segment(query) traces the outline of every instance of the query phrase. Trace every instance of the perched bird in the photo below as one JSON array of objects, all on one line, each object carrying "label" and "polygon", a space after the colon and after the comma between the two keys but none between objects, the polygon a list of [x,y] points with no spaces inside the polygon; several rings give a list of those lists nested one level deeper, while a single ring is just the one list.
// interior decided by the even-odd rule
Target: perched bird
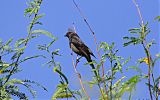
[{"label": "perched bird", "polygon": [[[83,57],[85,57],[88,62],[92,62],[91,55],[94,57],[95,57],[91,50],[84,44],[80,38],[76,33],[77,32],[72,31],[74,30],[69,29],[65,36],[66,37],[68,37],[69,41],[69,43],[70,47],[72,50],[73,51],[77,54]],[[90,64],[90,65],[94,71],[95,75],[98,76],[97,71],[96,73],[95,68],[93,64]]]}]

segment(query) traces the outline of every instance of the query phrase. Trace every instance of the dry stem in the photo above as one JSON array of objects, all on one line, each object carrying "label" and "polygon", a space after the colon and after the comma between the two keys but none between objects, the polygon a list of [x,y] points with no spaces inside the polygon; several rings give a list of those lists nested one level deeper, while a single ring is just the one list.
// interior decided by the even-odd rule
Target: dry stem
[{"label": "dry stem", "polygon": [[[99,51],[98,50],[97,40],[94,32],[87,20],[86,18],[79,7],[78,8],[78,4],[74,1],[76,0],[73,0],[73,2],[81,16],[88,27],[92,34],[94,39],[94,42],[96,46],[96,51],[98,55],[98,57],[100,60],[101,61],[101,56]],[[104,79],[104,74],[105,76],[104,70],[105,72],[104,64],[105,63],[101,62],[102,64],[102,82]],[[105,83],[106,84],[104,81],[104,89],[106,93],[106,95],[108,95],[106,88],[106,87]],[[105,97],[103,93],[102,94],[102,89],[100,88],[101,93],[103,98],[105,99]],[[108,97],[109,96],[107,96],[107,97]]]},{"label": "dry stem", "polygon": [[81,74],[78,72],[76,68],[78,64],[79,60],[77,58],[76,61],[76,65],[74,62],[73,52],[71,53],[72,57],[72,65],[73,63],[74,70],[77,75],[82,89],[84,93],[88,99],[89,100],[90,100],[90,96],[88,95],[84,86],[81,78]]}]

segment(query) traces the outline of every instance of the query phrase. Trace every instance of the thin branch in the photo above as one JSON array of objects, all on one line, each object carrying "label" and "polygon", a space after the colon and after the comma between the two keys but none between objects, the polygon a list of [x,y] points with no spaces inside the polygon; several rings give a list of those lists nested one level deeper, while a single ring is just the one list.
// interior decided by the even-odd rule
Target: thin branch
[{"label": "thin branch", "polygon": [[[15,69],[18,67],[18,63],[20,58],[23,53],[24,49],[21,53],[20,52],[15,62],[15,67],[14,65],[8,76],[5,82],[3,83],[6,84],[8,82]],[[31,24],[29,28],[28,35],[26,38],[26,43],[23,45],[26,47],[28,43],[28,40],[31,34],[31,30],[32,30],[34,24],[33,23],[33,22],[35,19],[39,11],[38,9],[37,11],[34,15],[33,20],[32,19]],[[39,0],[39,6],[40,6],[43,0]]]},{"label": "thin branch", "polygon": [[141,24],[142,25],[144,26],[144,23],[142,15],[139,7],[136,1],[137,0],[132,0],[132,1],[136,7],[137,10],[140,18]]},{"label": "thin branch", "polygon": [[[34,21],[36,18],[38,14],[39,10],[39,8],[36,13],[35,13],[33,18],[29,26],[28,31],[28,37],[27,35],[25,46],[28,44],[28,41],[31,35],[31,32],[34,25]],[[41,5],[43,0],[39,0],[38,2],[39,6]]]},{"label": "thin branch", "polygon": [[[113,80],[113,60],[111,56],[110,61],[111,73],[110,88],[110,99],[112,100],[112,92]],[[111,53],[112,55],[112,51],[111,49]]]},{"label": "thin branch", "polygon": [[15,70],[18,66],[18,62],[20,58],[20,56],[24,53],[20,53],[18,57],[17,58],[16,63],[15,61],[15,66],[13,66],[13,67],[9,73],[9,74],[5,82],[4,81],[4,85],[7,83],[14,72]]},{"label": "thin branch", "polygon": [[[142,40],[142,44],[145,51],[148,59],[148,64],[149,62],[148,67],[148,83],[149,85],[148,86],[151,100],[153,100],[151,88],[151,78],[150,80],[151,76],[150,78],[151,70],[151,57],[149,49],[146,47],[146,43],[145,38]],[[144,35],[145,33],[144,27],[144,23],[142,15],[139,7],[136,1],[137,0],[132,0],[132,1],[136,7],[137,10],[139,15],[142,28],[142,34],[140,35]]]},{"label": "thin branch", "polygon": [[81,78],[81,74],[78,72],[76,68],[78,64],[79,60],[80,59],[76,59],[76,65],[74,62],[73,52],[71,53],[72,57],[72,64],[74,68],[74,70],[77,75],[82,89],[84,93],[88,99],[89,100],[90,100],[90,96],[88,95],[84,86]]},{"label": "thin branch", "polygon": [[[95,33],[88,22],[86,18],[79,7],[78,8],[78,4],[74,1],[76,0],[73,0],[73,2],[81,16],[88,27],[92,34],[94,38],[94,42],[96,46],[96,50],[98,55],[98,57],[101,61],[101,56],[98,50],[97,40],[95,34]],[[102,78],[104,78],[104,64],[102,62]]]},{"label": "thin branch", "polygon": [[74,32],[77,33],[76,30],[76,28],[73,21],[72,25],[73,25]]},{"label": "thin branch", "polygon": [[[73,0],[73,2],[78,11],[86,24],[91,32],[93,36],[95,45],[96,45],[96,51],[98,55],[98,57],[102,64],[102,80],[103,82],[105,73],[104,70],[105,72],[104,64],[101,60],[101,56],[99,50],[98,52],[98,47],[97,40],[95,34],[95,33],[88,22],[86,18],[79,7],[78,8],[78,4],[74,1],[76,0]],[[106,88],[106,85],[105,84],[106,84],[104,80],[104,88],[104,89],[106,93],[106,95],[108,95]],[[103,98],[105,98],[105,97],[102,92],[101,93]],[[100,87],[100,91],[102,91],[101,89]],[[108,97],[109,96],[107,96],[107,97]]]}]

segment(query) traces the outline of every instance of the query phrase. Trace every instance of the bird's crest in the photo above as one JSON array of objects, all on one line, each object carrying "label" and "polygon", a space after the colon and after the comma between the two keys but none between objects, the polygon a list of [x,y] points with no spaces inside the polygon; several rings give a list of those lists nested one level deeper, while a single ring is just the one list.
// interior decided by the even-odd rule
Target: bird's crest
[{"label": "bird's crest", "polygon": [[69,27],[68,30],[68,32],[71,32],[76,33],[76,31],[74,27]]}]

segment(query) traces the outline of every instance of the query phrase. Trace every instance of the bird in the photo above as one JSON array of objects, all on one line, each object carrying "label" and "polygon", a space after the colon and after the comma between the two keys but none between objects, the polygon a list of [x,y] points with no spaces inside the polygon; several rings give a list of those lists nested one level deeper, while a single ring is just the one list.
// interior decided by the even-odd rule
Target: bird
[{"label": "bird", "polygon": [[91,56],[95,57],[96,58],[95,56],[90,49],[90,47],[89,49],[87,45],[85,45],[85,44],[80,38],[76,32],[70,29],[67,30],[69,31],[65,34],[65,38],[66,36],[69,40],[69,45],[72,51],[74,52],[78,55],[82,57],[85,57],[88,62],[92,68],[96,76],[98,76],[97,72],[96,71],[93,63],[91,63],[92,61]]}]

